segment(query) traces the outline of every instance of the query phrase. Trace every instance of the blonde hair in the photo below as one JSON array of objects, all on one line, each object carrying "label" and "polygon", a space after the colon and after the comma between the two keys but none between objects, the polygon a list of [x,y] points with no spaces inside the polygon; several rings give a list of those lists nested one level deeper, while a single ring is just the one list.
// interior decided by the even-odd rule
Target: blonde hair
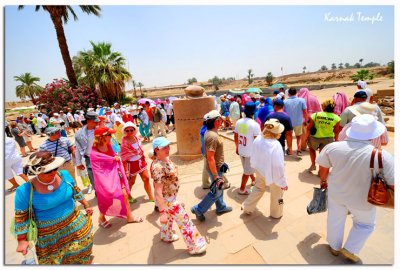
[{"label": "blonde hair", "polygon": [[97,147],[99,145],[104,144],[104,140],[103,139],[107,136],[95,136],[94,139],[93,146]]},{"label": "blonde hair", "polygon": [[281,134],[278,134],[270,132],[267,128],[264,128],[263,131],[263,137],[266,139],[276,139],[278,140],[281,136]]}]

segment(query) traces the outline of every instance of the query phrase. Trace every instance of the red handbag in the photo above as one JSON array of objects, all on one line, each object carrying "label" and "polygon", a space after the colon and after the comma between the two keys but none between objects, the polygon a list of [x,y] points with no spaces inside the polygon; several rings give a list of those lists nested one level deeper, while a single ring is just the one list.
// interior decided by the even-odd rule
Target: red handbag
[{"label": "red handbag", "polygon": [[[375,148],[371,153],[370,166],[371,171],[372,175],[371,184],[368,194],[368,202],[374,205],[382,207],[390,208],[394,208],[394,191],[389,187],[384,179],[383,174],[382,151]],[[374,165],[375,155],[378,150],[378,155],[379,173],[374,176]]]}]

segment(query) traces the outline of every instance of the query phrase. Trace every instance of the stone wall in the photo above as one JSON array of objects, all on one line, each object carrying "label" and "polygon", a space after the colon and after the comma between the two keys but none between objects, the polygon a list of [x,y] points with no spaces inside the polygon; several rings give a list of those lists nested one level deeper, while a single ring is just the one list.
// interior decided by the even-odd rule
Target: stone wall
[{"label": "stone wall", "polygon": [[374,100],[379,106],[383,113],[387,115],[394,115],[395,107],[394,93],[394,89],[387,89],[383,90],[378,90],[376,94],[374,96]]}]

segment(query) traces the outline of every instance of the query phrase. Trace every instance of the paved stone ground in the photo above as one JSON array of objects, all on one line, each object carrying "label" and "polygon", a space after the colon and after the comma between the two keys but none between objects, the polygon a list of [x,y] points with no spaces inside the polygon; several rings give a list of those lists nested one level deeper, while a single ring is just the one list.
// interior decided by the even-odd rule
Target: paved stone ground
[{"label": "paved stone ground", "polygon": [[[205,215],[207,220],[200,224],[190,212],[190,206],[198,203],[208,192],[201,188],[202,160],[184,162],[173,156],[173,160],[178,166],[181,185],[178,197],[179,201],[184,202],[190,216],[202,235],[206,238],[208,245],[207,253],[200,256],[189,256],[182,238],[171,245],[160,241],[158,214],[153,211],[154,203],[149,201],[143,187],[143,182],[138,178],[131,193],[138,201],[131,205],[135,214],[141,216],[145,219],[143,223],[135,224],[126,224],[125,220],[111,217],[112,229],[100,229],[97,223],[99,213],[96,207],[96,200],[93,193],[85,196],[94,208],[93,223],[94,245],[93,249],[94,261],[99,264],[258,264],[287,264],[340,265],[349,263],[343,258],[333,256],[329,253],[326,238],[326,213],[308,215],[305,208],[312,198],[313,188],[319,186],[319,177],[306,171],[310,164],[310,160],[306,151],[301,161],[291,157],[286,158],[286,173],[289,180],[289,190],[284,193],[284,215],[279,221],[269,217],[269,192],[265,193],[258,206],[258,211],[249,216],[241,212],[240,207],[246,196],[238,195],[241,179],[242,169],[239,157],[235,154],[232,131],[220,133],[225,137],[224,144],[225,158],[231,169],[227,176],[233,187],[225,191],[224,197],[227,204],[233,207],[233,212],[220,216],[215,215],[215,205]],[[363,261],[359,264],[389,265],[394,263],[394,210],[378,208],[376,229],[359,255]],[[15,194],[5,191],[5,236],[4,240],[5,264],[20,264],[24,257],[15,252],[17,242],[10,234],[8,228],[13,215]],[[390,144],[384,148],[394,155],[394,133],[389,132]],[[35,136],[33,144],[36,148],[45,139]],[[349,215],[344,233],[348,234],[352,221]],[[177,142],[174,131],[167,136],[173,142]],[[144,144],[145,152],[151,149],[151,144]],[[329,97],[337,90],[331,89],[325,96]],[[171,148],[171,154],[176,153],[176,143]],[[383,85],[373,85],[374,91]],[[9,188],[9,183],[5,183],[5,188]],[[19,183],[23,183],[22,179],[18,179]],[[319,96],[321,101],[324,96]]]}]

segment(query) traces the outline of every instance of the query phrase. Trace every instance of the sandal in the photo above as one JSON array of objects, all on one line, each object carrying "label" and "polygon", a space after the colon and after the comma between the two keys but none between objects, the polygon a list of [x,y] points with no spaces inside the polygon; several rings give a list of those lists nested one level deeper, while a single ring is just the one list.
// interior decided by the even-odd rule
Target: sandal
[{"label": "sandal", "polygon": [[255,185],[255,181],[252,181],[251,184],[251,186],[254,186]]},{"label": "sandal", "polygon": [[135,216],[133,221],[127,221],[128,225],[130,223],[138,223],[143,222],[143,218],[138,216]]},{"label": "sandal", "polygon": [[302,156],[302,151],[297,151],[297,156]]},{"label": "sandal", "polygon": [[286,151],[286,155],[291,156],[292,154],[291,155],[289,149],[286,149],[285,153]]},{"label": "sandal", "polygon": [[99,226],[105,229],[107,229],[111,227],[113,225],[106,220],[104,222],[100,223],[99,222]]},{"label": "sandal", "polygon": [[6,190],[9,192],[13,192],[18,188],[16,187],[12,186],[14,187],[12,187]]},{"label": "sandal", "polygon": [[131,197],[129,200],[129,203],[135,203],[136,202],[135,198]]},{"label": "sandal", "polygon": [[239,189],[239,190],[238,194],[241,195],[248,195],[251,193],[246,189],[243,191]]}]

